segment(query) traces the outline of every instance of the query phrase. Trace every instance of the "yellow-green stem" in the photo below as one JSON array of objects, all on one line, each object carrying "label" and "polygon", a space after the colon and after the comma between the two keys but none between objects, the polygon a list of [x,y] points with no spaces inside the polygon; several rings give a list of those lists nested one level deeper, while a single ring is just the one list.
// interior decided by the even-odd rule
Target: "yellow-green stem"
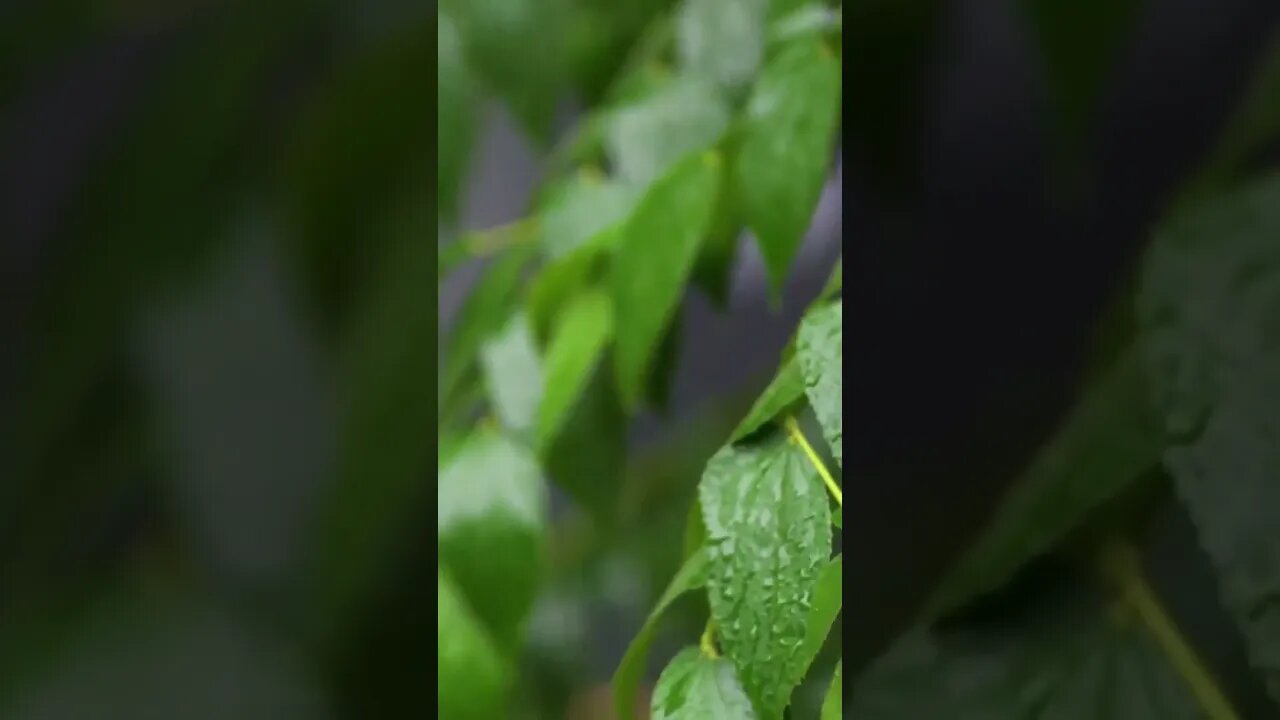
[{"label": "yellow-green stem", "polygon": [[714,618],[709,618],[706,626],[700,640],[700,647],[703,653],[706,657],[714,659],[719,658],[719,654],[715,646],[714,639],[715,623]]},{"label": "yellow-green stem", "polygon": [[838,506],[842,507],[842,491],[818,455],[801,430],[797,421],[792,416],[785,419],[785,425],[790,439],[801,448],[819,474]]}]

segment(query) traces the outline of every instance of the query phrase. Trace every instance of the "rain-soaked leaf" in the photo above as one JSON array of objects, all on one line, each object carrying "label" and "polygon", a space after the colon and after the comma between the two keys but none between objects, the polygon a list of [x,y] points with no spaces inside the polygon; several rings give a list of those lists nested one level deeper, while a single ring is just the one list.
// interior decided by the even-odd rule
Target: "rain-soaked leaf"
[{"label": "rain-soaked leaf", "polygon": [[641,629],[634,637],[612,679],[615,699],[615,707],[619,720],[634,720],[634,702],[637,689],[644,673],[649,650],[657,630],[659,620],[667,608],[684,593],[700,588],[706,583],[708,555],[704,548],[689,556],[668,586],[649,615]]},{"label": "rain-soaked leaf", "polygon": [[489,397],[496,412],[504,427],[522,439],[530,438],[544,391],[543,367],[526,316],[518,311],[508,322],[506,326],[483,345],[481,352],[481,362],[484,368]]},{"label": "rain-soaked leaf", "polygon": [[653,185],[641,201],[625,227],[613,261],[612,284],[615,313],[616,367],[619,391],[625,407],[634,408],[639,404],[643,390],[653,368],[654,355],[679,306],[702,241],[708,229],[721,178],[720,158],[713,154],[694,154],[689,156]]},{"label": "rain-soaked leaf", "polygon": [[440,717],[452,720],[489,720],[502,716],[506,707],[506,694],[512,682],[512,672],[493,640],[469,607],[465,598],[446,572],[442,568],[438,572],[438,710]]},{"label": "rain-soaked leaf", "polygon": [[769,61],[748,102],[738,155],[734,167],[738,204],[757,239],[774,293],[776,299],[809,227],[829,173],[839,115],[841,72],[839,60],[823,44],[806,38],[788,47]]},{"label": "rain-soaked leaf", "polygon": [[778,719],[812,659],[804,648],[821,572],[831,553],[830,513],[826,491],[814,467],[802,451],[789,442],[776,440],[754,446],[724,448],[709,462],[698,490],[707,530],[709,558],[708,595],[721,646],[736,669],[761,718]]},{"label": "rain-soaked leaf", "polygon": [[1280,175],[1274,175],[1175,218],[1158,235],[1146,258],[1138,305],[1140,336],[1153,397],[1163,419],[1168,446],[1162,458],[1195,525],[1202,544],[1218,570],[1224,604],[1238,622],[1250,656],[1274,699],[1280,701],[1280,538],[1277,509],[1280,504],[1280,290]]},{"label": "rain-soaked leaf", "polygon": [[804,378],[806,394],[835,460],[842,466],[842,418],[843,398],[842,387],[843,369],[842,336],[843,325],[842,302],[838,302],[811,311],[802,322],[798,332],[796,357]]},{"label": "rain-soaked leaf", "polygon": [[677,655],[663,671],[654,690],[650,716],[652,720],[754,720],[756,715],[749,700],[737,679],[732,664],[721,658],[710,658],[696,648],[686,648]]},{"label": "rain-soaked leaf", "polygon": [[612,308],[609,297],[603,291],[591,290],[577,297],[568,305],[551,339],[546,356],[546,385],[537,416],[537,447],[541,449],[549,446],[585,390],[591,377],[591,371],[599,363],[613,330]]},{"label": "rain-soaked leaf", "polygon": [[539,468],[527,449],[493,429],[479,429],[439,474],[437,526],[440,564],[448,569],[467,600],[502,648],[514,648],[540,585],[544,563],[543,547],[548,498]]},{"label": "rain-soaked leaf", "polygon": [[639,186],[643,186],[666,174],[672,166],[693,153],[711,148],[722,138],[730,123],[730,110],[713,85],[695,78],[681,77],[670,81],[657,91],[611,113],[605,131],[606,150],[618,179]]},{"label": "rain-soaked leaf", "polygon": [[733,92],[745,87],[755,77],[763,56],[765,33],[765,18],[768,0],[684,0],[677,11],[676,37],[681,65],[685,71],[710,80],[726,91]]}]

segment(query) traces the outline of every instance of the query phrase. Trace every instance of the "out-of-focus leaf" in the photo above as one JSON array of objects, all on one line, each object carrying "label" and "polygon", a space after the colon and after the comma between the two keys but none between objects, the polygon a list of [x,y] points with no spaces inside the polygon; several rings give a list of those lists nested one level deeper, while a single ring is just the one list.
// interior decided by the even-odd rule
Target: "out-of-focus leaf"
[{"label": "out-of-focus leaf", "polygon": [[1098,598],[1083,596],[1079,588],[1067,586],[996,625],[937,634],[917,631],[907,635],[853,685],[849,716],[874,720],[909,718],[959,720],[989,720],[993,718],[1096,718],[1100,720],[1192,720],[1205,717],[1184,683],[1142,624],[1125,610],[1111,612]]},{"label": "out-of-focus leaf", "polygon": [[706,583],[708,555],[703,548],[689,557],[672,580],[650,613],[641,629],[634,637],[612,679],[615,701],[615,709],[619,720],[635,720],[634,703],[637,688],[644,673],[649,649],[657,631],[658,623],[666,609],[678,598],[685,593],[700,588]]},{"label": "out-of-focus leaf", "polygon": [[1261,673],[1273,698],[1280,701],[1280,581],[1276,509],[1280,504],[1280,403],[1280,242],[1280,175],[1274,175],[1176,217],[1158,233],[1145,261],[1138,305],[1139,335],[1154,399],[1162,417],[1168,446],[1162,458],[1193,521],[1205,550],[1218,569],[1225,607],[1237,618],[1252,661]]},{"label": "out-of-focus leaf", "polygon": [[439,401],[443,407],[450,408],[469,374],[474,372],[478,354],[485,340],[499,329],[510,317],[518,301],[521,280],[525,269],[536,251],[536,245],[525,243],[510,248],[487,267],[468,295],[459,312],[445,349]]},{"label": "out-of-focus leaf", "polygon": [[603,278],[606,261],[621,235],[621,226],[615,225],[598,234],[589,242],[565,255],[544,265],[530,281],[527,293],[526,306],[537,337],[546,338],[557,323],[559,314],[563,312],[570,301],[589,287],[594,281]]},{"label": "out-of-focus leaf", "polygon": [[785,49],[769,61],[748,102],[739,151],[734,168],[738,203],[758,241],[776,299],[812,219],[829,172],[840,108],[841,70],[839,60],[820,42],[804,39]]},{"label": "out-of-focus leaf", "polygon": [[564,85],[564,4],[537,0],[446,0],[443,5],[455,20],[474,66],[503,99],[536,141],[548,141],[555,108]]},{"label": "out-of-focus leaf", "polygon": [[715,87],[704,81],[690,77],[679,77],[668,82],[661,89],[611,113],[605,131],[605,146],[617,178],[642,187],[667,173],[676,164],[691,154],[713,147],[726,132],[730,121],[730,110]]},{"label": "out-of-focus leaf", "polygon": [[438,711],[441,718],[464,720],[489,720],[502,716],[507,708],[507,694],[512,682],[511,669],[488,633],[468,606],[464,595],[443,568],[438,571]]},{"label": "out-of-focus leaf", "polygon": [[708,228],[721,178],[719,157],[713,154],[694,154],[689,156],[653,185],[641,201],[625,227],[613,261],[612,280],[615,313],[617,374],[620,394],[625,408],[636,408],[651,369],[653,356],[680,303],[701,243]]},{"label": "out-of-focus leaf", "polygon": [[784,361],[777,374],[753,405],[747,416],[734,431],[731,442],[737,442],[754,433],[766,424],[770,423],[805,398],[805,384],[799,361],[793,357]]},{"label": "out-of-focus leaf", "polygon": [[756,716],[750,700],[743,690],[735,674],[732,664],[723,659],[707,657],[696,648],[687,648],[673,658],[661,675],[655,688],[651,706],[651,720],[754,720]]},{"label": "out-of-focus leaf", "polygon": [[683,321],[681,309],[677,307],[675,314],[665,331],[659,344],[653,360],[653,368],[648,377],[647,389],[644,396],[650,408],[660,413],[664,413],[669,409],[671,397],[679,367],[680,354],[683,347]]},{"label": "out-of-focus leaf", "polygon": [[842,381],[843,369],[842,336],[843,325],[842,302],[837,302],[810,312],[802,322],[797,334],[797,360],[804,378],[806,394],[834,458],[842,467],[842,416],[843,402]]},{"label": "out-of-focus leaf", "polygon": [[843,720],[843,695],[842,672],[842,664],[838,662],[831,685],[824,700],[821,712],[821,720]]},{"label": "out-of-focus leaf", "polygon": [[677,11],[676,37],[682,69],[711,81],[724,90],[733,93],[745,87],[755,76],[763,56],[765,33],[765,18],[768,0],[684,0]]},{"label": "out-of-focus leaf", "polygon": [[832,519],[833,519],[833,523],[837,528],[842,528],[842,508],[838,508],[833,514]]},{"label": "out-of-focus leaf", "polygon": [[570,179],[540,214],[540,235],[544,252],[552,261],[561,258],[578,249],[601,233],[624,220],[635,204],[636,192],[631,186],[583,172]]},{"label": "out-of-focus leaf", "polygon": [[[693,281],[721,310],[727,309],[730,297],[734,266],[740,239],[743,234],[743,225],[735,203],[735,196],[726,186],[719,195],[711,227],[695,265]],[[730,146],[726,159],[731,166],[734,161],[734,153]],[[726,176],[731,177],[732,167],[726,169]]]},{"label": "out-of-focus leaf", "polygon": [[[356,307],[395,238],[387,224],[403,205],[428,202],[432,197],[432,124],[437,110],[424,84],[432,66],[430,34],[433,23],[424,6],[410,21],[398,25],[386,35],[339,56],[333,76],[322,78],[298,116],[282,161],[283,201],[296,236],[295,245],[303,266],[303,279],[330,327],[346,324],[350,310]],[[440,144],[453,150],[466,149],[466,138],[459,137]],[[454,119],[446,109],[440,129],[448,132]],[[439,159],[452,161],[446,153]]]},{"label": "out-of-focus leaf", "polygon": [[984,532],[939,585],[930,615],[945,613],[1002,586],[1024,565],[1041,554],[1049,552],[1096,509],[1116,497],[1158,463],[1163,444],[1159,423],[1148,401],[1138,348],[1132,347],[1086,390],[1082,398],[1049,443],[1042,449],[998,509]]},{"label": "out-of-focus leaf", "polygon": [[438,476],[438,534],[440,563],[447,568],[471,606],[502,648],[515,648],[541,582],[545,561],[543,548],[548,498],[539,468],[530,452],[495,430],[478,430]]},{"label": "out-of-focus leaf", "polygon": [[709,462],[698,490],[707,530],[709,556],[708,595],[720,642],[762,718],[779,719],[810,661],[804,646],[822,568],[827,563],[831,548],[830,514],[825,490],[808,458],[791,443],[776,440],[762,445],[724,448]]},{"label": "out-of-focus leaf", "polygon": [[598,365],[613,331],[613,316],[609,297],[602,291],[587,291],[569,304],[553,335],[546,354],[546,387],[537,414],[537,447],[541,449],[549,447],[588,385],[592,369]]},{"label": "out-of-focus leaf", "polygon": [[[774,16],[768,27],[766,41],[769,46],[785,44],[807,36],[819,35],[823,33],[838,33],[842,26],[841,12],[826,5],[816,2],[805,4],[806,0],[783,0],[771,3],[770,13]],[[783,8],[787,5],[794,6],[789,8]]]},{"label": "out-of-focus leaf", "polygon": [[481,359],[491,402],[504,427],[517,437],[531,439],[544,391],[544,377],[542,364],[525,314],[517,311],[500,332],[490,338],[482,347]]},{"label": "out-of-focus leaf", "polygon": [[455,215],[460,197],[461,185],[465,178],[478,123],[477,102],[477,85],[466,63],[462,42],[455,24],[447,12],[438,12],[437,63],[437,197],[441,216],[449,220]]},{"label": "out-of-focus leaf", "polygon": [[589,371],[584,389],[549,446],[543,449],[544,464],[551,479],[591,512],[598,521],[608,521],[616,510],[626,457],[627,441],[627,416],[619,403],[612,379],[607,357]]},{"label": "out-of-focus leaf", "polygon": [[842,258],[837,260],[836,264],[827,282],[819,296],[819,302],[826,302],[840,297],[842,290],[842,282],[843,278],[842,267]]}]

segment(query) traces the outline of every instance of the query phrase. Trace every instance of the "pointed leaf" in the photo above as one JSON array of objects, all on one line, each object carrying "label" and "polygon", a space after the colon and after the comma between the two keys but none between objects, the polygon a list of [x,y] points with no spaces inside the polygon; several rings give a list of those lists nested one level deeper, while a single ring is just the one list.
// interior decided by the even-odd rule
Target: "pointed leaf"
[{"label": "pointed leaf", "polygon": [[526,449],[494,430],[479,430],[439,474],[437,520],[440,564],[447,567],[465,597],[502,647],[514,648],[540,584],[543,564],[543,534],[547,511],[547,493],[538,467]]},{"label": "pointed leaf", "polygon": [[685,71],[710,80],[720,87],[731,92],[743,88],[755,77],[763,55],[767,0],[686,0],[679,5],[676,28],[677,44],[681,66]]},{"label": "pointed leaf", "polygon": [[678,598],[685,593],[702,587],[706,582],[708,555],[705,549],[700,549],[688,558],[672,580],[650,613],[643,626],[633,639],[612,679],[615,701],[615,707],[619,720],[634,720],[634,707],[637,688],[644,673],[649,649],[656,633],[659,620],[667,608]]},{"label": "pointed leaf", "polygon": [[835,460],[842,468],[842,420],[843,398],[842,385],[843,369],[842,336],[843,325],[842,302],[838,302],[810,312],[802,322],[797,335],[797,358],[805,383],[805,391]]},{"label": "pointed leaf", "polygon": [[482,348],[481,355],[490,399],[502,424],[516,437],[527,438],[532,432],[543,393],[543,370],[525,314],[518,311],[500,332],[487,341]]},{"label": "pointed leaf", "polygon": [[821,720],[843,720],[843,705],[842,664],[838,662],[832,682],[824,701],[821,713]]},{"label": "pointed leaf", "polygon": [[651,720],[754,720],[756,715],[734,672],[733,666],[727,660],[707,657],[695,648],[686,648],[677,655],[662,673],[655,688],[651,708]]},{"label": "pointed leaf", "polygon": [[1169,445],[1162,458],[1197,529],[1202,544],[1219,571],[1225,607],[1235,615],[1254,665],[1261,671],[1272,696],[1280,702],[1280,603],[1280,559],[1275,509],[1280,506],[1280,362],[1280,210],[1280,175],[1274,175],[1176,218],[1159,233],[1145,261],[1138,316],[1148,375]]},{"label": "pointed leaf", "polygon": [[444,570],[438,571],[438,707],[440,716],[460,720],[486,720],[502,716],[505,709],[505,696],[512,679],[512,673],[494,643],[468,606],[460,591]]},{"label": "pointed leaf", "polygon": [[730,110],[713,85],[695,78],[681,77],[668,82],[660,90],[612,113],[605,129],[606,150],[620,179],[638,186],[643,186],[666,174],[671,167],[691,154],[711,148],[722,138],[730,123]]},{"label": "pointed leaf", "polygon": [[652,366],[653,356],[680,303],[702,240],[707,231],[720,181],[720,159],[714,154],[691,155],[677,165],[648,191],[625,227],[614,259],[612,276],[617,338],[616,367],[620,393],[625,407],[636,408]]},{"label": "pointed leaf", "polygon": [[842,556],[836,556],[823,567],[814,591],[811,608],[808,616],[805,637],[799,653],[800,660],[798,673],[793,679],[797,685],[804,677],[814,659],[818,656],[842,607],[843,596],[842,573]]},{"label": "pointed leaf", "polygon": [[607,358],[588,371],[585,388],[548,447],[543,450],[544,465],[552,481],[567,492],[600,522],[609,523],[617,507],[618,494],[626,461],[627,439],[627,415],[620,405]]},{"label": "pointed leaf", "polygon": [[591,369],[597,365],[613,332],[612,308],[609,297],[601,291],[593,290],[580,295],[568,305],[549,345],[546,358],[546,386],[537,415],[537,447],[541,449],[549,446],[583,393],[591,376]]},{"label": "pointed leaf", "polygon": [[461,39],[456,25],[446,12],[438,12],[437,64],[438,79],[437,94],[437,195],[441,217],[452,218],[456,212],[462,183],[466,176],[477,125],[476,99],[476,84],[466,63]]},{"label": "pointed leaf", "polygon": [[756,446],[724,448],[711,459],[700,484],[699,496],[707,529],[709,557],[708,594],[721,645],[763,718],[779,718],[810,660],[803,648],[821,572],[831,552],[830,514],[825,488],[805,454],[788,442],[774,441]]},{"label": "pointed leaf", "polygon": [[805,395],[805,385],[799,362],[794,357],[785,361],[775,377],[753,405],[747,416],[734,431],[731,442],[736,442],[752,434],[763,426],[773,421],[802,400]]},{"label": "pointed leaf", "polygon": [[829,173],[839,113],[841,74],[840,62],[824,45],[812,40],[803,40],[787,48],[768,63],[748,102],[740,149],[734,166],[739,205],[757,239],[776,298],[810,224]]}]

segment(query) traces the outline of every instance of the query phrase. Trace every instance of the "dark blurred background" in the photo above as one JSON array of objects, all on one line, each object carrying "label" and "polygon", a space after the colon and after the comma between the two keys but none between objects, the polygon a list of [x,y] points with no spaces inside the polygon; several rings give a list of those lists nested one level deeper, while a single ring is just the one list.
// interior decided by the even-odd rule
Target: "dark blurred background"
[{"label": "dark blurred background", "polygon": [[[434,350],[480,267],[464,266],[433,296],[428,238],[517,219],[546,171],[545,156],[497,101],[486,104],[457,225],[435,227],[434,4],[413,0],[187,0],[11,0],[0,3],[0,408],[0,719],[411,717],[430,712],[430,475]],[[565,554],[529,629],[549,717],[604,718],[599,693],[678,559],[685,512],[702,465],[774,370],[779,352],[837,256],[849,250],[851,456],[845,662],[865,662],[902,626],[942,568],[1065,411],[1088,363],[1097,321],[1122,291],[1149,231],[1228,125],[1275,44],[1280,8],[1273,0],[1153,0],[1110,3],[860,0],[846,4],[844,148],[780,310],[770,310],[755,249],[744,242],[725,310],[693,291],[685,306],[671,408],[632,425],[627,468],[638,499],[634,529],[582,550],[563,529]],[[1171,517],[1156,549],[1209,656],[1229,667],[1240,651],[1198,569],[1184,518]],[[619,28],[582,76],[616,65],[643,24]],[[698,616],[671,621],[660,657],[697,632]],[[557,126],[565,132],[590,98],[563,97]],[[1047,55],[1035,27],[1054,30]],[[654,14],[669,2],[629,3]],[[1036,27],[1027,5],[1050,18]],[[1276,158],[1272,145],[1249,162]],[[1244,680],[1235,695],[1258,695]]]}]

